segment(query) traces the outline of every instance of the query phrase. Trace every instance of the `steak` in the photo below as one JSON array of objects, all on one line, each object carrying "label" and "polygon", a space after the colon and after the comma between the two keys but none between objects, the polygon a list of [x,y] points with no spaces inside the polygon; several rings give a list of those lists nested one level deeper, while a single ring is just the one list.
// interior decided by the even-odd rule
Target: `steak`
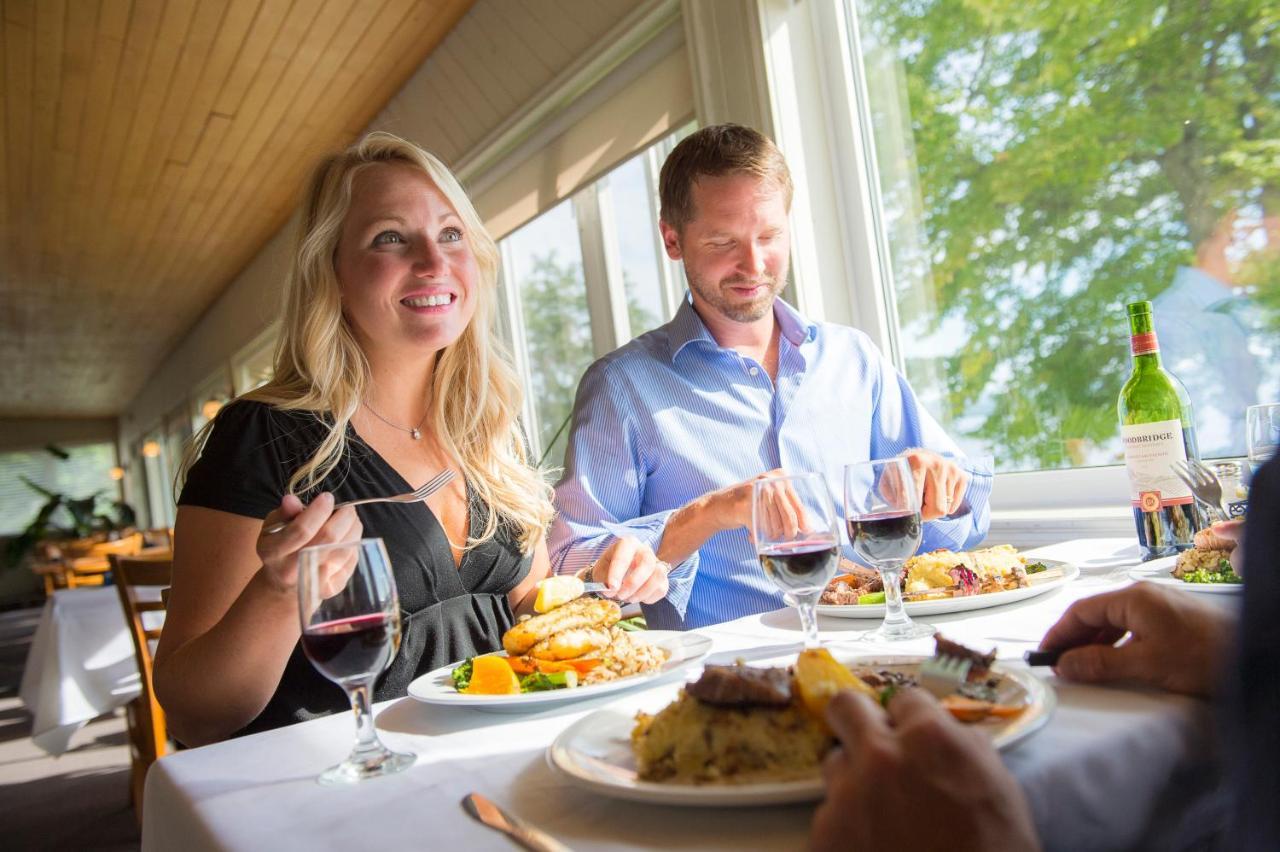
[{"label": "steak", "polygon": [[969,660],[971,665],[967,678],[968,682],[973,682],[985,679],[996,657],[995,649],[985,655],[975,651],[959,643],[946,639],[939,634],[935,638],[935,657],[949,657]]},{"label": "steak", "polygon": [[757,707],[786,707],[792,703],[792,675],[787,668],[754,668],[743,665],[723,666],[706,666],[701,677],[697,681],[687,685],[685,692],[705,704],[720,707],[740,708]]}]

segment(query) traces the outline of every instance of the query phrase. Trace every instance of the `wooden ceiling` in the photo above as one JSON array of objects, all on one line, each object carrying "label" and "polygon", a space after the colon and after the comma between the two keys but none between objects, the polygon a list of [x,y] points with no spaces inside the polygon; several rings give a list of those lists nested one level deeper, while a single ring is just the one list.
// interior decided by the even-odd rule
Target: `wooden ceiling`
[{"label": "wooden ceiling", "polygon": [[474,0],[3,0],[0,72],[0,417],[82,417],[120,414],[163,358],[265,242],[287,221],[315,158],[354,139],[465,13]]}]

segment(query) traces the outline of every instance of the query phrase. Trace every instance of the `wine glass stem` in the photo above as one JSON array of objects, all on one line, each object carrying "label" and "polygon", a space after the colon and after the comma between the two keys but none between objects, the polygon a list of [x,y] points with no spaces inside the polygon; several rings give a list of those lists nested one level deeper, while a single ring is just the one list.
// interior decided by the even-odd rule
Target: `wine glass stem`
[{"label": "wine glass stem", "polygon": [[900,583],[902,563],[896,563],[883,567],[879,567],[884,589],[886,606],[885,617],[885,624],[896,625],[909,623],[910,619],[903,606]]},{"label": "wine glass stem", "polygon": [[372,678],[362,681],[352,688],[347,690],[355,717],[357,731],[355,747],[353,753],[357,755],[381,750],[382,746],[376,735],[370,697]]},{"label": "wine glass stem", "polygon": [[804,645],[806,649],[820,648],[816,611],[816,599],[818,595],[803,596],[795,595],[796,607],[798,611],[804,633]]}]

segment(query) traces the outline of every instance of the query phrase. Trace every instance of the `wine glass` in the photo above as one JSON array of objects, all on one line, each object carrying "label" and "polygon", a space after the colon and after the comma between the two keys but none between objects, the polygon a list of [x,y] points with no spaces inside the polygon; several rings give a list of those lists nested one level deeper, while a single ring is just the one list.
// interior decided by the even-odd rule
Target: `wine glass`
[{"label": "wine glass", "polygon": [[752,526],[757,553],[763,570],[798,610],[804,631],[806,649],[819,647],[815,607],[823,591],[834,575],[838,564],[839,537],[831,498],[823,478],[814,472],[764,478],[753,483]]},{"label": "wine glass", "polygon": [[400,639],[399,605],[394,579],[383,542],[379,537],[311,547],[300,551],[298,584],[303,650],[317,670],[347,691],[355,717],[357,731],[355,747],[347,759],[318,776],[321,784],[348,784],[367,778],[398,772],[412,765],[417,755],[392,752],[382,744],[376,733],[371,712],[371,691],[376,676],[387,666],[398,650]]},{"label": "wine glass", "polygon": [[899,457],[851,464],[845,467],[845,512],[850,540],[857,555],[877,569],[883,583],[886,607],[884,620],[880,626],[862,637],[869,640],[897,641],[930,636],[935,632],[934,626],[912,621],[903,608],[900,583],[903,563],[918,550],[922,536],[921,495],[906,458]]},{"label": "wine glass", "polygon": [[1246,421],[1248,458],[1251,468],[1254,472],[1275,454],[1280,444],[1280,403],[1269,403],[1250,406],[1247,410]]}]

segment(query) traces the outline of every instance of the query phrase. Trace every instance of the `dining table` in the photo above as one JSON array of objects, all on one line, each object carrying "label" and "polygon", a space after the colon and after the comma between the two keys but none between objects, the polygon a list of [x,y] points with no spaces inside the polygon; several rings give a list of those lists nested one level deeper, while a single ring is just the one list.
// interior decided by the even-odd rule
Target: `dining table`
[{"label": "dining table", "polygon": [[[520,714],[441,706],[407,697],[375,705],[378,734],[391,749],[417,753],[417,764],[402,773],[343,787],[320,786],[316,775],[348,754],[355,733],[351,714],[336,715],[168,755],[152,766],[145,786],[143,850],[358,849],[511,849],[512,841],[471,819],[460,805],[465,795],[476,791],[575,850],[690,849],[795,849],[805,847],[816,802],[738,807],[627,801],[578,784],[548,762],[548,746],[580,719],[605,709],[628,713],[656,695],[672,693],[696,667],[620,692]],[[1056,694],[1056,706],[1040,729],[1000,754],[1026,794],[1043,846],[1053,850],[1162,849],[1197,832],[1207,834],[1220,827],[1225,809],[1218,793],[1220,776],[1212,712],[1204,701],[1146,689],[1091,686],[1063,681],[1041,668],[1033,670]],[[995,649],[999,665],[1013,670],[1073,601],[1131,583],[1139,552],[1133,539],[1078,539],[1030,551],[1028,556],[1061,560],[1080,568],[1079,577],[1045,593],[1011,604],[929,617],[944,636],[981,650]],[[803,638],[796,611],[782,608],[698,630],[713,643],[705,662],[794,660]],[[930,638],[898,643],[868,642],[860,637],[876,620],[820,617],[820,639],[840,658],[933,653]],[[918,817],[930,819],[930,802],[922,795]],[[1224,607],[1237,605],[1237,597],[1213,596]]]},{"label": "dining table", "polygon": [[[117,589],[109,585],[56,590],[46,601],[30,645],[19,689],[19,697],[32,717],[32,741],[47,754],[57,756],[69,751],[74,734],[91,720],[125,705],[141,693],[141,683],[134,650]],[[137,591],[140,600],[160,600],[161,588],[140,587]],[[162,623],[163,613],[144,613],[144,624],[150,627]]]}]

